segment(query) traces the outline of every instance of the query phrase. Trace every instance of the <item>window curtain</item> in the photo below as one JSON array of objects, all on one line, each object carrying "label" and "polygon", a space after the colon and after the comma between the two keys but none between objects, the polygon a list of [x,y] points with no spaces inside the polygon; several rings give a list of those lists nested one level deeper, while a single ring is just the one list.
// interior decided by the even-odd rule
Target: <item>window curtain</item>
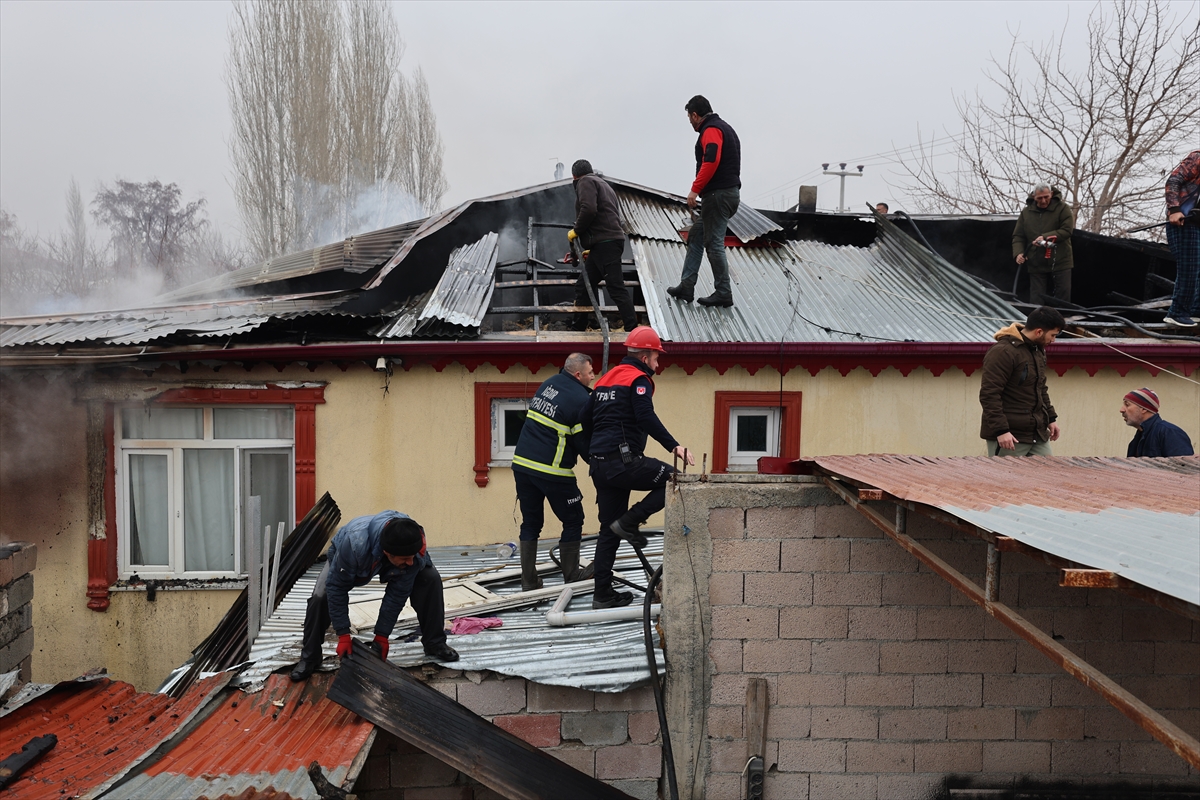
[{"label": "window curtain", "polygon": [[131,565],[169,565],[168,455],[134,453],[129,455],[130,533],[130,548],[129,559]]},{"label": "window curtain", "polygon": [[153,407],[149,408],[130,408],[122,409],[122,435],[128,439],[199,439],[203,437],[203,410],[198,408],[176,408]]},{"label": "window curtain", "polygon": [[218,439],[285,439],[289,440],[294,438],[293,412],[292,408],[213,408],[214,437]]},{"label": "window curtain", "polygon": [[[270,551],[273,555],[279,523],[283,521],[285,537],[292,529],[291,485],[294,477],[289,454],[282,452],[251,451],[244,451],[243,481],[246,487],[244,491],[244,501],[252,496],[260,496],[260,528],[256,531],[249,531],[248,513],[245,521],[246,531],[245,537],[246,547],[255,546],[261,555],[263,528],[271,527]],[[249,504],[244,502],[244,508],[249,508]]]},{"label": "window curtain", "polygon": [[235,500],[234,475],[234,451],[230,449],[185,449],[183,453],[184,505],[184,570],[189,571],[232,571],[234,567],[234,522]]}]

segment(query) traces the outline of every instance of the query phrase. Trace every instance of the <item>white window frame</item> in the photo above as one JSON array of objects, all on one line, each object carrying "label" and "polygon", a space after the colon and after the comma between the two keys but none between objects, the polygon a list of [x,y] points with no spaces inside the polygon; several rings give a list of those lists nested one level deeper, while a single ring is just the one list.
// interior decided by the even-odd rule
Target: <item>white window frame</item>
[{"label": "white window frame", "polygon": [[515,450],[515,446],[506,446],[502,444],[505,438],[505,411],[515,410],[528,411],[529,400],[525,398],[497,398],[492,400],[491,409],[491,445],[489,467],[510,467]]},{"label": "white window frame", "polygon": [[[732,472],[756,472],[758,459],[765,456],[773,457],[778,456],[781,418],[779,407],[757,406],[736,406],[730,408],[728,454],[727,471]],[[763,451],[745,451],[737,449],[737,433],[738,419],[743,416],[765,416],[767,420],[767,429],[766,433],[767,449]]]},{"label": "white window frame", "polygon": [[[237,579],[246,577],[246,566],[243,562],[244,516],[241,487],[243,453],[248,450],[287,451],[289,459],[288,508],[295,507],[295,411],[291,405],[172,405],[171,408],[200,408],[203,412],[203,439],[124,439],[122,409],[142,406],[118,406],[114,415],[114,437],[117,451],[114,485],[118,510],[118,578],[125,581],[135,574],[142,579],[166,580],[175,579]],[[190,449],[233,450],[234,488],[234,569],[230,571],[187,571],[185,567],[183,510],[184,485],[183,474],[183,451]],[[129,454],[168,455],[168,480],[170,484],[168,510],[171,527],[169,542],[169,567],[156,570],[157,565],[135,565],[130,563],[129,517],[131,500],[127,487]],[[284,408],[292,412],[292,439],[214,439],[213,412],[215,408],[227,409],[244,408]]]}]

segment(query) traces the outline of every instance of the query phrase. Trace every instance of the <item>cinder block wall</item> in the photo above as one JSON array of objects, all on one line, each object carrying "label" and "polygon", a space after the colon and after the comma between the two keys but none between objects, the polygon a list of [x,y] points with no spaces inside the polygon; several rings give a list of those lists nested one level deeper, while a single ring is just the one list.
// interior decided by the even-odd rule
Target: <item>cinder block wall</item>
[{"label": "cinder block wall", "polygon": [[[748,678],[765,677],[769,687],[765,798],[796,800],[926,798],[953,787],[1007,788],[1022,783],[1196,787],[1196,770],[959,593],[823,487],[806,478],[746,479],[682,484],[667,500],[667,589],[668,714],[677,764],[698,777],[680,782],[682,797],[724,799],[742,797],[747,756],[745,707]],[[1194,736],[1200,736],[1200,624],[1115,591],[1059,588],[1056,571],[1019,554],[1003,554],[1000,599]],[[908,533],[982,586],[986,546],[974,538],[910,512]],[[691,746],[701,755],[693,762],[685,755]]]},{"label": "cinder block wall", "polygon": [[[31,657],[34,639],[32,604],[34,588],[32,572],[36,566],[37,550],[35,545],[23,542],[0,545],[0,677],[17,670],[16,680],[9,688],[31,681]],[[5,693],[0,685],[0,696]]]},{"label": "cinder block wall", "polygon": [[[488,672],[413,669],[412,674],[493,723],[577,769],[614,786],[638,800],[655,800],[658,796],[658,782],[662,772],[659,727],[652,691],[646,687],[613,694],[566,687],[550,686]],[[503,800],[500,796],[437,759],[381,730],[353,790],[363,800]]]}]

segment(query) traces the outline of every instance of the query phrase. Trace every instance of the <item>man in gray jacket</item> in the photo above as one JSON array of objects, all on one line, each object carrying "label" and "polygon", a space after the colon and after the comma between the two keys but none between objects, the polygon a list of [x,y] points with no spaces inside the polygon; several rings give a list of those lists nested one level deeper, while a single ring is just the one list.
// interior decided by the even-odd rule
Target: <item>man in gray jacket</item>
[{"label": "man in gray jacket", "polygon": [[350,623],[348,594],[351,588],[364,585],[377,575],[386,588],[370,647],[386,661],[389,649],[389,637],[406,602],[411,599],[421,630],[425,654],[439,661],[456,661],[460,656],[446,644],[444,625],[444,599],[441,578],[427,552],[423,528],[407,515],[394,511],[384,511],[374,515],[357,517],[341,528],[331,542],[326,563],[318,578],[306,610],[301,657],[290,676],[293,681],[305,680],[321,662],[325,633],[331,622],[338,636],[337,655],[344,658],[353,648]]},{"label": "man in gray jacket", "polygon": [[[609,293],[620,314],[626,331],[632,331],[638,324],[633,302],[624,282],[621,263],[625,242],[625,235],[620,223],[618,202],[615,192],[607,182],[595,175],[589,162],[581,159],[572,164],[572,173],[576,195],[576,218],[574,226],[568,233],[568,240],[579,239],[581,247],[590,251],[583,267],[576,288],[575,306],[590,306],[591,302],[584,281],[589,280],[599,300],[599,282],[604,279]],[[587,317],[576,322],[577,329],[586,329]]]}]

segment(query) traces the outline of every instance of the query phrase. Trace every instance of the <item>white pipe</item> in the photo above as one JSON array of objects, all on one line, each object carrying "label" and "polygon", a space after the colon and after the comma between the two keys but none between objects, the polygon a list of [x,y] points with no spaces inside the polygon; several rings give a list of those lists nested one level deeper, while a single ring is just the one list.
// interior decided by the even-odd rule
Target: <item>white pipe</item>
[{"label": "white pipe", "polygon": [[[616,608],[585,611],[565,612],[575,593],[575,584],[566,584],[553,606],[546,614],[546,621],[550,626],[559,627],[588,622],[595,622],[638,619],[643,618],[643,606],[639,604]],[[661,614],[661,604],[652,604],[651,615]]]}]

